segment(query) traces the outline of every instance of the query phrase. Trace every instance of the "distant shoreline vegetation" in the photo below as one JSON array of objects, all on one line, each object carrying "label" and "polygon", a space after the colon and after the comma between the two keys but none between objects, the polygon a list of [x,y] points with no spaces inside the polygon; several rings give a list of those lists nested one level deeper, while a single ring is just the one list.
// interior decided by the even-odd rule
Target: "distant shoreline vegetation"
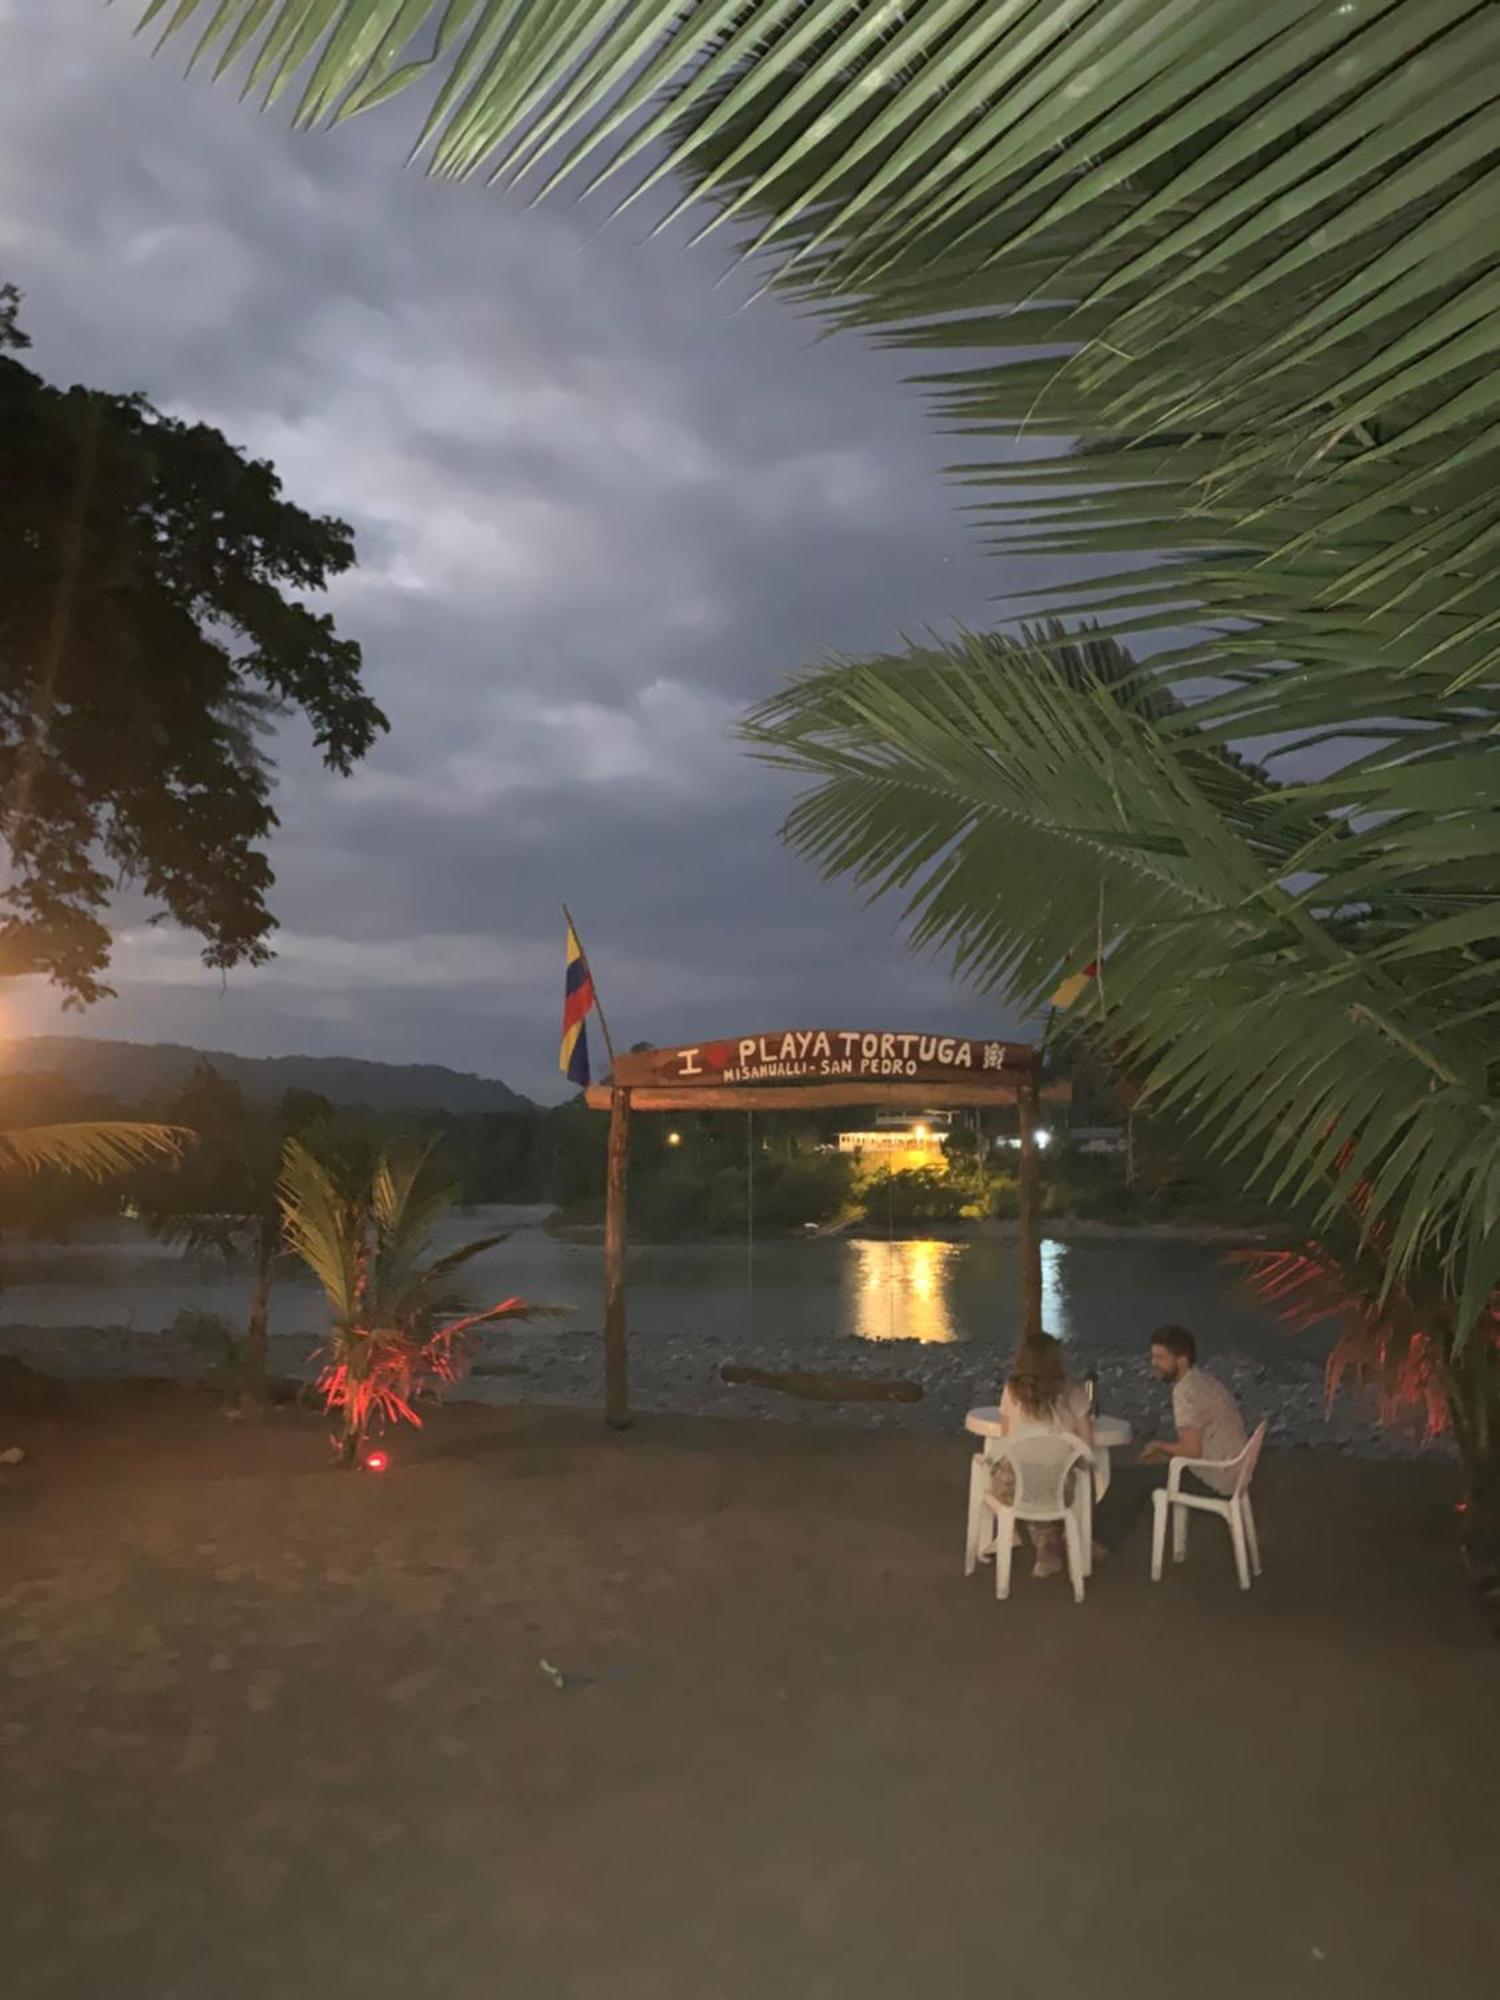
[{"label": "distant shoreline vegetation", "polygon": [[[936,1162],[839,1149],[839,1133],[862,1123],[859,1111],[757,1117],[710,1113],[638,1118],[632,1137],[631,1234],[638,1241],[712,1240],[745,1235],[752,1210],[755,1232],[767,1237],[834,1228],[857,1234],[962,1233],[1017,1217],[1019,1188],[1000,1113],[944,1127]],[[602,1222],[607,1121],[576,1100],[558,1107],[537,1106],[496,1084],[450,1072],[309,1058],[206,1060],[228,1089],[303,1126],[333,1127],[341,1143],[379,1144],[406,1137],[435,1142],[464,1207],[506,1204],[547,1206],[559,1227],[590,1227]],[[1167,1120],[1132,1118],[1127,1150],[1119,1107],[1075,1078],[1074,1127],[1116,1134],[1113,1153],[1085,1152],[1059,1127],[1041,1161],[1044,1219],[1113,1228],[1252,1229],[1268,1221],[1267,1210],[1221,1169],[1212,1168]],[[56,1054],[70,1072],[9,1066],[0,1075],[0,1115],[27,1122],[157,1114],[179,1101],[180,1087],[153,1086],[153,1079],[177,1076],[189,1051],[58,1037],[17,1046],[31,1059]],[[133,1197],[129,1183],[107,1188],[46,1176],[0,1191],[0,1229],[60,1237],[74,1220],[116,1212]],[[400,1101],[415,1079],[436,1076],[506,1094],[508,1106],[471,1110],[414,1108]],[[285,1088],[272,1100],[256,1087],[277,1080],[288,1067],[297,1076],[385,1078],[397,1102],[351,1104],[307,1086]],[[148,1087],[114,1096],[86,1080],[100,1074],[145,1080]],[[209,1170],[190,1155],[179,1171],[189,1184]]]},{"label": "distant shoreline vegetation", "polygon": [[[811,1150],[771,1139],[736,1160],[717,1147],[702,1161],[693,1160],[685,1134],[679,1140],[664,1158],[636,1159],[632,1172],[631,1229],[635,1241],[722,1240],[746,1234],[753,1213],[755,1233],[766,1237],[835,1229],[852,1236],[966,1235],[1015,1223],[1019,1212],[1019,1183],[1014,1173],[985,1162],[958,1160],[948,1169],[870,1167],[819,1146]],[[1123,1161],[1080,1155],[1061,1136],[1042,1164],[1042,1211],[1045,1222],[1106,1232],[1161,1231],[1205,1236],[1252,1235],[1271,1221],[1262,1204],[1183,1172],[1128,1184]],[[603,1218],[603,1185],[580,1189],[557,1201],[551,1224],[561,1230],[601,1227]]]}]

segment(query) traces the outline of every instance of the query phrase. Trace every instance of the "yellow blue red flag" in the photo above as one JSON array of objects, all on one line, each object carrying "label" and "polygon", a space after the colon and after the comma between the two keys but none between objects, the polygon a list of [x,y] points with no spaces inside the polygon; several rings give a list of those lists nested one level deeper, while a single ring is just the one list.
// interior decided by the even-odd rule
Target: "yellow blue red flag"
[{"label": "yellow blue red flag", "polygon": [[589,968],[576,932],[570,921],[567,926],[565,988],[562,1037],[559,1067],[570,1082],[580,1088],[587,1088],[592,1078],[585,1021],[595,1005],[595,993]]},{"label": "yellow blue red flag", "polygon": [[1080,971],[1065,978],[1051,998],[1050,1005],[1058,1010],[1071,1007],[1086,990],[1098,972],[1098,961],[1094,960]]}]

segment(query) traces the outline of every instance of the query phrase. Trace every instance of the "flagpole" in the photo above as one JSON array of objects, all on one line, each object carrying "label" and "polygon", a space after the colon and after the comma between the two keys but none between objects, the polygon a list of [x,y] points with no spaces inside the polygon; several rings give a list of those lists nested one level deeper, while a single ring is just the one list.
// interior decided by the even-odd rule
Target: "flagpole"
[{"label": "flagpole", "polygon": [[562,910],[566,921],[578,943],[594,989],[594,1006],[599,1018],[599,1024],[610,1062],[611,1073],[615,1066],[615,1053],[597,984],[592,971],[592,964],[578,928],[569,911],[567,905],[563,903]]},{"label": "flagpole", "polygon": [[607,1157],[604,1250],[604,1313],[603,1338],[605,1423],[612,1429],[623,1429],[629,1426],[627,1271],[627,1206],[630,1147],[631,1091],[615,1078],[617,1059],[584,942],[566,904],[562,904],[563,915],[585,965],[611,1068],[610,1117]]}]

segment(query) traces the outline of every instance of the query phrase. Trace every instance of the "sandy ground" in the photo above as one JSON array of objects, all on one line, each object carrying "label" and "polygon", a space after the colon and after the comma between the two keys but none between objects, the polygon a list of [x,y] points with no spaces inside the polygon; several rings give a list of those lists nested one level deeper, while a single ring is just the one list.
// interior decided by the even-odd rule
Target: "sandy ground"
[{"label": "sandy ground", "polygon": [[1161,2000],[1490,1994],[1497,1946],[1495,1669],[1447,1550],[1449,1482],[1440,1469],[1297,1453],[1262,1468],[1263,1583],[1241,1598],[1221,1540],[1205,1526],[1185,1568],[1150,1586],[1143,1518],[1076,1608],[1061,1585],[1021,1580],[1006,1606],[960,1568],[966,1441],[663,1417],[616,1437],[579,1412],[455,1407],[397,1446],[386,1476],[335,1474],[309,1416],[231,1426],[202,1397],[159,1387],[90,1391],[64,1416],[6,1420],[28,1463],[0,1477],[0,1833],[0,1991],[122,2000],[679,2000],[1028,2000],[1108,1992]]}]

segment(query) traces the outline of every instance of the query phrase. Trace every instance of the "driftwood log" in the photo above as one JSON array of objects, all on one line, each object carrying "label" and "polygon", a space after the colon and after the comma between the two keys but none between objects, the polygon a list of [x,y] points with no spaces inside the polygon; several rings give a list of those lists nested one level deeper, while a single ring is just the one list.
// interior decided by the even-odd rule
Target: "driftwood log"
[{"label": "driftwood log", "polygon": [[720,1379],[728,1385],[759,1387],[801,1399],[824,1402],[886,1402],[913,1403],[922,1400],[925,1392],[918,1382],[902,1379],[794,1371],[778,1372],[726,1363],[719,1369]]}]

